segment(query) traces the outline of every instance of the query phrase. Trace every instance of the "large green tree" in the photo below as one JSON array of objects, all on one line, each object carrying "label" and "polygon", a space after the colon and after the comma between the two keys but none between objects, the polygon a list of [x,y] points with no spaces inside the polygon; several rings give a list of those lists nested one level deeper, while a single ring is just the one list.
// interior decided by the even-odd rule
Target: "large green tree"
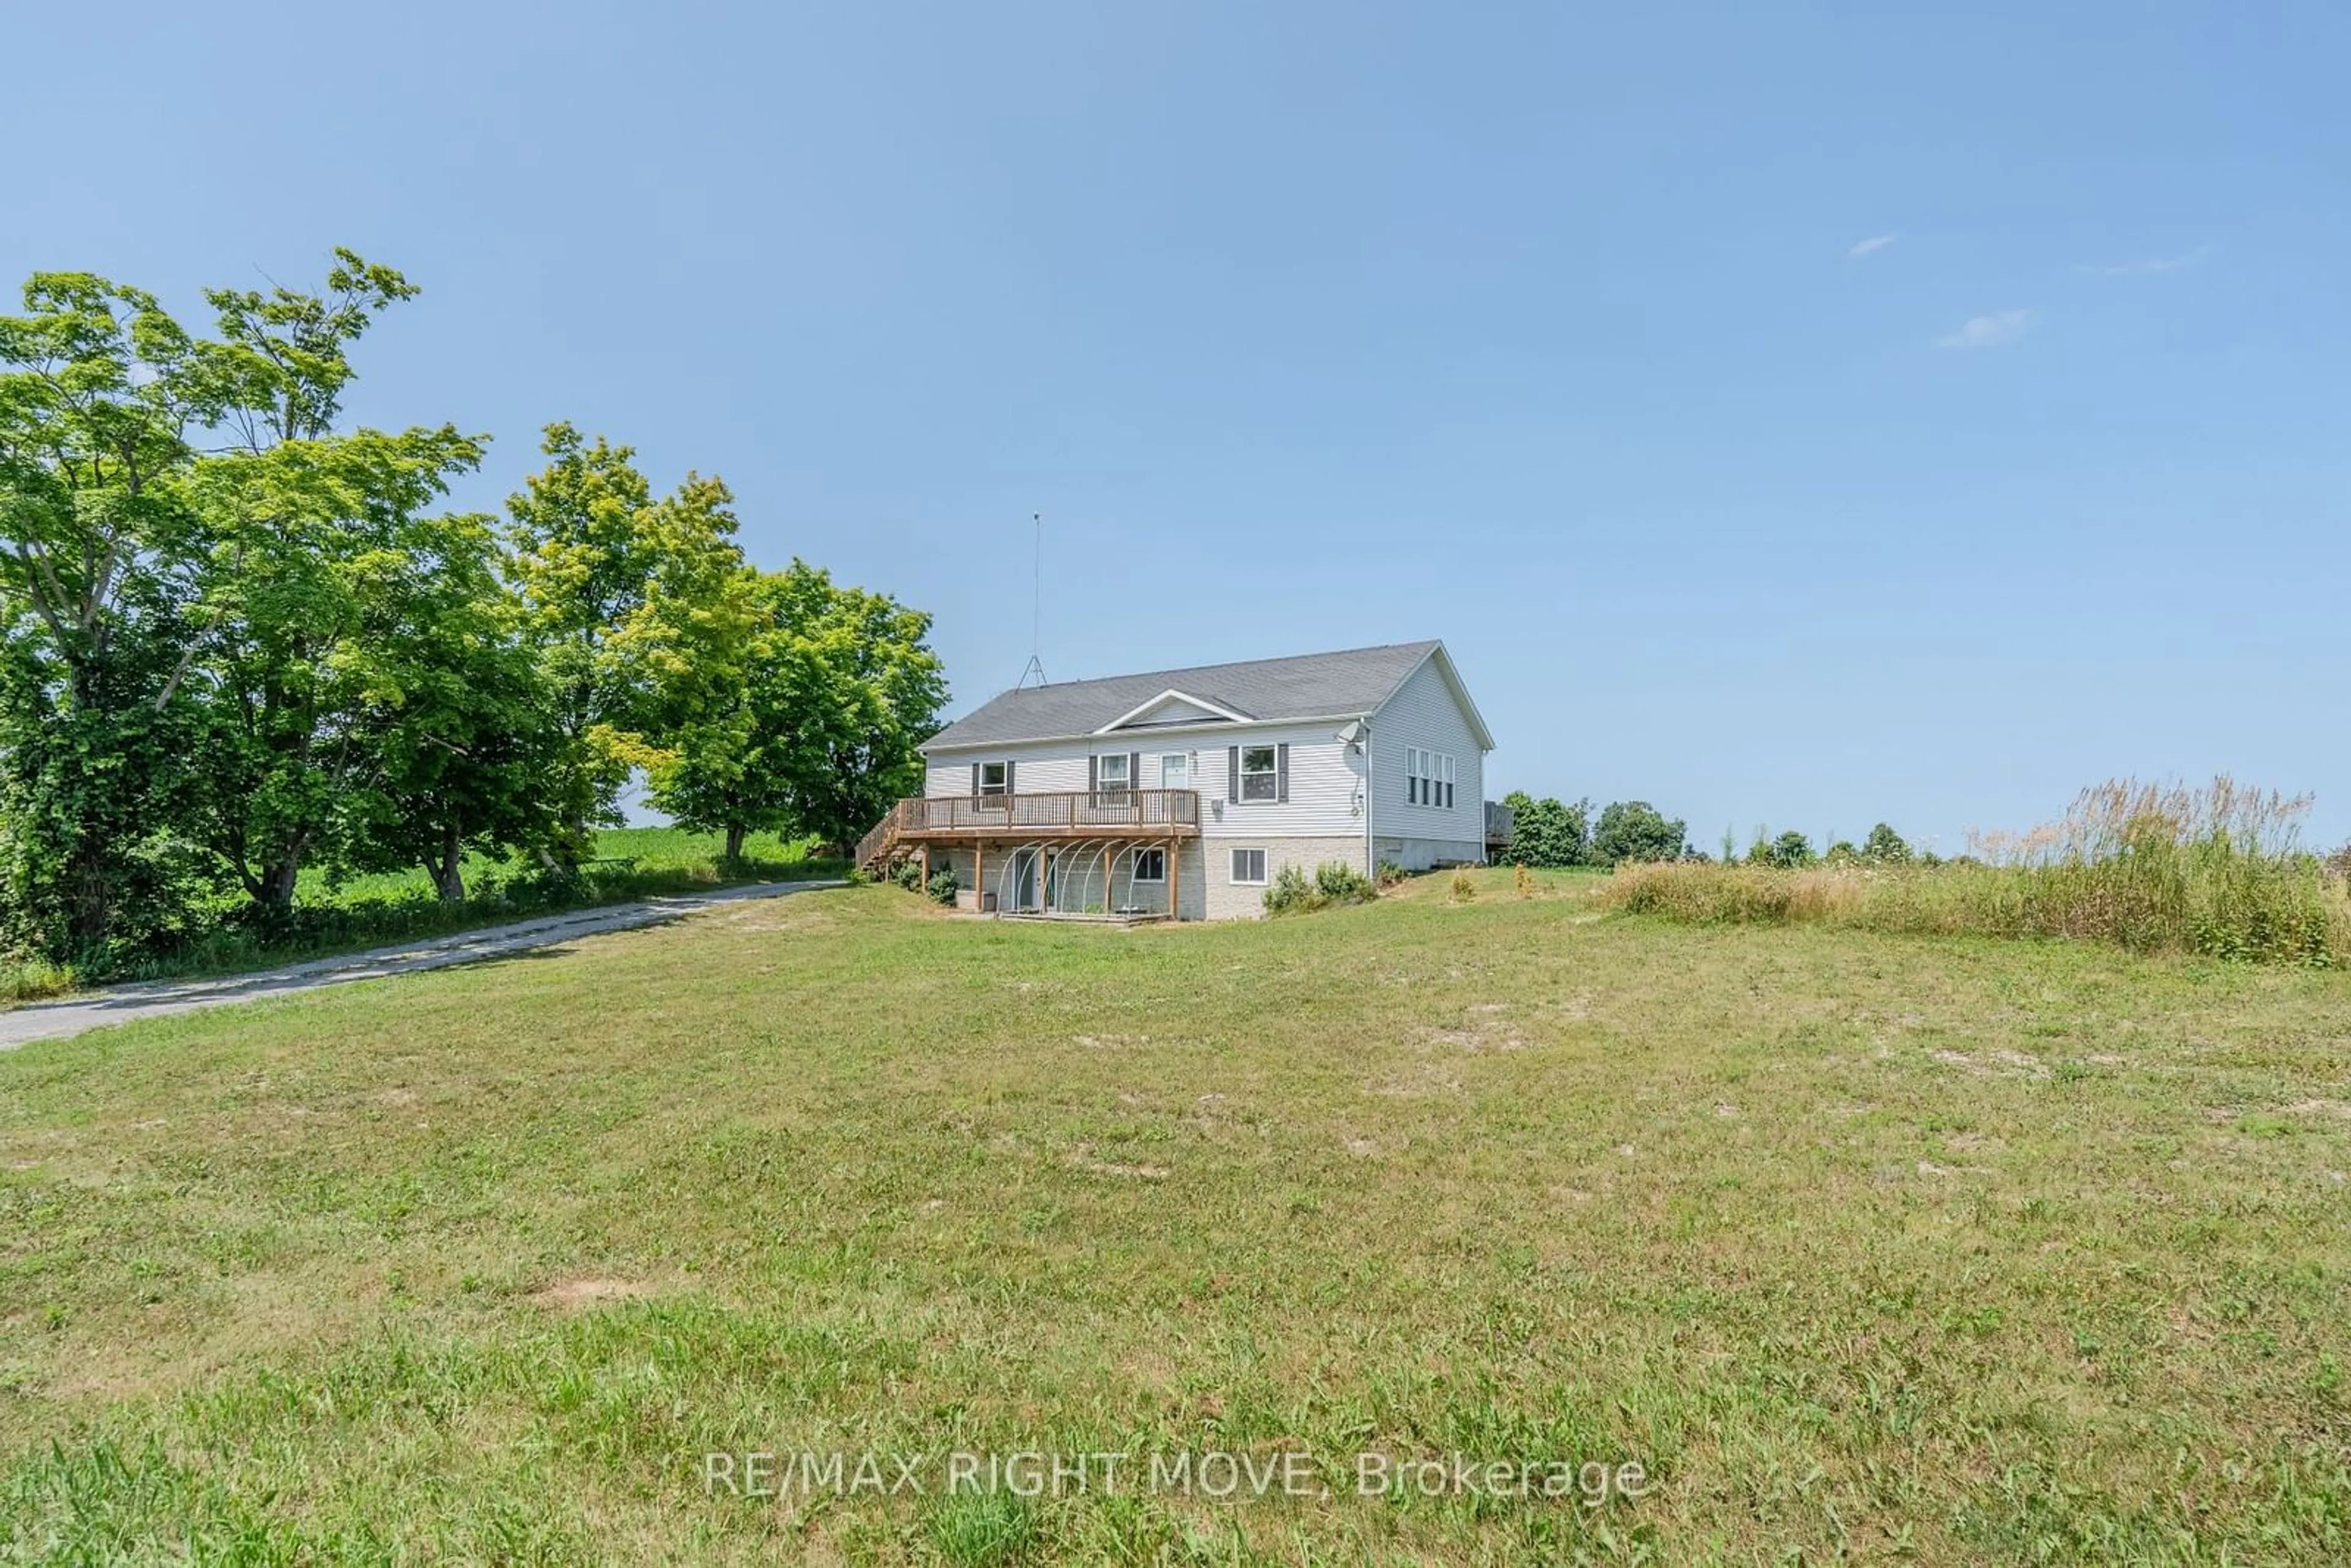
[{"label": "large green tree", "polygon": [[843,723],[829,733],[822,762],[811,771],[799,802],[795,829],[844,849],[880,819],[899,797],[923,793],[925,762],[918,747],[941,728],[938,716],[948,696],[943,664],[928,643],[933,618],[884,594],[854,588],[831,588],[824,573],[795,563],[795,570],[823,583],[831,591],[825,639],[847,699]]},{"label": "large green tree", "polygon": [[1565,806],[1555,798],[1534,799],[1525,791],[1512,791],[1504,800],[1514,815],[1510,859],[1532,868],[1564,868],[1590,863],[1592,855],[1589,800]]},{"label": "large green tree", "polygon": [[192,360],[214,425],[231,436],[227,448],[198,458],[188,486],[207,547],[194,615],[204,628],[200,672],[207,688],[204,800],[195,831],[262,911],[288,911],[304,865],[342,863],[387,768],[378,743],[391,732],[373,717],[413,679],[415,650],[438,645],[425,629],[453,595],[500,591],[480,570],[481,522],[434,513],[455,478],[478,465],[486,441],[446,426],[339,432],[341,398],[355,374],[349,352],[379,314],[416,291],[399,273],[340,250],[320,290],[210,291],[221,337],[198,347]]},{"label": "large green tree", "polygon": [[57,957],[87,955],[152,934],[175,918],[174,821],[189,781],[187,733],[193,708],[185,683],[192,654],[186,615],[201,549],[182,483],[192,457],[187,434],[204,413],[190,338],[149,294],[86,273],[38,273],[24,287],[22,314],[0,318],[0,888],[10,940]]},{"label": "large green tree", "polygon": [[1880,821],[1870,830],[1860,851],[1862,858],[1877,864],[1907,864],[1914,856],[1911,848],[1889,824]]},{"label": "large green tree", "polygon": [[471,852],[495,858],[543,845],[557,824],[549,806],[558,747],[542,671],[520,627],[521,609],[498,579],[501,556],[490,518],[475,516],[444,520],[434,568],[401,593],[407,612],[384,629],[370,657],[371,690],[359,727],[372,771],[353,799],[340,863],[360,870],[422,867],[444,902],[465,898],[464,860]]},{"label": "large green tree", "polygon": [[720,604],[706,607],[686,625],[673,630],[662,662],[674,671],[661,747],[647,753],[651,803],[685,827],[724,833],[726,858],[738,860],[750,831],[790,829],[810,732],[837,722],[839,704],[831,671],[796,615],[786,582],[779,575],[744,570],[728,581]]},{"label": "large green tree", "polygon": [[625,448],[549,426],[545,465],[509,502],[505,526],[444,509],[453,484],[480,465],[485,439],[449,427],[345,428],[356,347],[383,313],[417,292],[398,271],[337,250],[319,287],[210,290],[216,333],[193,339],[147,294],[84,274],[37,274],[0,336],[0,941],[59,956],[114,954],[171,936],[208,885],[240,887],[265,918],[290,910],[304,871],[421,865],[445,899],[464,897],[465,855],[532,849],[576,862],[632,766],[653,767],[658,792],[684,818],[724,830],[731,855],[759,827],[846,840],[921,778],[918,753],[946,695],[924,615],[801,564],[763,574],[745,563],[726,486],[696,476],[656,499]]},{"label": "large green tree", "polygon": [[835,586],[824,571],[797,560],[783,572],[744,572],[730,590],[739,613],[708,621],[724,634],[701,644],[705,670],[716,677],[700,691],[651,768],[653,803],[687,826],[725,833],[727,856],[738,857],[748,832],[763,830],[849,842],[901,794],[919,791],[922,764],[917,747],[934,732],[946,692],[938,661],[927,645],[929,619],[876,593]]},{"label": "large green tree", "polygon": [[1681,820],[1667,820],[1648,801],[1614,801],[1602,811],[1593,834],[1593,848],[1596,861],[1611,866],[1628,862],[1657,862],[1681,859],[1687,849],[1686,823]]},{"label": "large green tree", "polygon": [[507,501],[513,575],[526,608],[526,632],[537,649],[559,747],[554,788],[565,859],[584,855],[591,828],[618,821],[617,800],[632,769],[654,762],[669,734],[712,701],[701,685],[721,674],[694,668],[715,628],[698,626],[696,618],[735,612],[725,598],[742,567],[730,497],[722,481],[692,476],[673,494],[656,500],[627,446],[586,440],[574,426],[559,423],[547,427],[543,449],[549,462]]}]

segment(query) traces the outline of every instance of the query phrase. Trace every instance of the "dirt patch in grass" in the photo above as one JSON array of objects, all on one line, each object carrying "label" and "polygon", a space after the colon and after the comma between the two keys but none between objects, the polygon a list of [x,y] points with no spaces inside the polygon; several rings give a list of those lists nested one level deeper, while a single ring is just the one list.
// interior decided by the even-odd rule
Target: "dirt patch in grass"
[{"label": "dirt patch in grass", "polygon": [[613,1301],[634,1300],[655,1294],[657,1287],[646,1281],[600,1276],[580,1276],[559,1280],[530,1293],[527,1299],[534,1305],[552,1311],[568,1312],[581,1310]]}]

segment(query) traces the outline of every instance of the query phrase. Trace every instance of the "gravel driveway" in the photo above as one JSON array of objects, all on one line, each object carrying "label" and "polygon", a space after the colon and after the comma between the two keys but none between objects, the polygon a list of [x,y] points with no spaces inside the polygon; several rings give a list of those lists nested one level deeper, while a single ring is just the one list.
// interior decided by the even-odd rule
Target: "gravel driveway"
[{"label": "gravel driveway", "polygon": [[114,986],[54,1001],[27,1005],[0,1013],[0,1051],[142,1019],[282,996],[329,985],[440,967],[561,944],[572,938],[661,924],[713,905],[844,885],[837,881],[740,884],[703,894],[665,896],[566,913],[235,976]]}]

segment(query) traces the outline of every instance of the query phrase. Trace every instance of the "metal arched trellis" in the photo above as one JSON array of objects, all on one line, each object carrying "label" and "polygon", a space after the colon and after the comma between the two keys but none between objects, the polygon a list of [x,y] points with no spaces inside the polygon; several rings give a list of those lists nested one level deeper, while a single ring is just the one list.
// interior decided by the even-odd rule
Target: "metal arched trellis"
[{"label": "metal arched trellis", "polygon": [[1106,858],[1113,841],[1106,839],[1082,839],[1057,857],[1050,912],[1064,915],[1086,915],[1087,894],[1092,886],[1095,869],[1102,870],[1104,904],[1103,914],[1108,912],[1108,871]]},{"label": "metal arched trellis", "polygon": [[[1124,838],[1106,836],[1076,840],[1033,840],[1008,846],[992,866],[996,908],[999,913],[1061,916],[1113,915],[1135,909],[1135,843]],[[1125,873],[1124,897],[1120,897],[1119,873]],[[1021,899],[1024,880],[1029,898]],[[1096,895],[1100,905],[1089,910]]]},{"label": "metal arched trellis", "polygon": [[[997,908],[1001,913],[1044,913],[1043,901],[1046,891],[1045,844],[1040,840],[1014,846],[1004,854],[998,871]],[[1016,903],[1019,884],[1018,878],[1023,855],[1030,858],[1031,867],[1029,873],[1039,902],[1034,907]]]}]

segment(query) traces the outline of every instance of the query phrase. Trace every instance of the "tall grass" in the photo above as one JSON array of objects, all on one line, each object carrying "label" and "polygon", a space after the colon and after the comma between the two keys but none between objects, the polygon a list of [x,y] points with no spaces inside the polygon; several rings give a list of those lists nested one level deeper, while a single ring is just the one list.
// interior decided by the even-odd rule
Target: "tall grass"
[{"label": "tall grass", "polygon": [[78,983],[74,969],[36,958],[16,959],[0,958],[0,1006],[62,994]]},{"label": "tall grass", "polygon": [[1602,902],[1623,910],[1708,923],[1819,922],[1887,931],[2101,941],[2138,952],[2190,952],[2257,962],[2324,965],[2351,960],[2351,891],[2298,841],[2310,798],[2246,789],[2224,775],[2204,788],[2118,780],[2085,789],[2062,820],[2022,832],[1971,832],[1970,856],[1938,867],[1785,869],[1682,863],[1624,867],[1603,892]]}]

